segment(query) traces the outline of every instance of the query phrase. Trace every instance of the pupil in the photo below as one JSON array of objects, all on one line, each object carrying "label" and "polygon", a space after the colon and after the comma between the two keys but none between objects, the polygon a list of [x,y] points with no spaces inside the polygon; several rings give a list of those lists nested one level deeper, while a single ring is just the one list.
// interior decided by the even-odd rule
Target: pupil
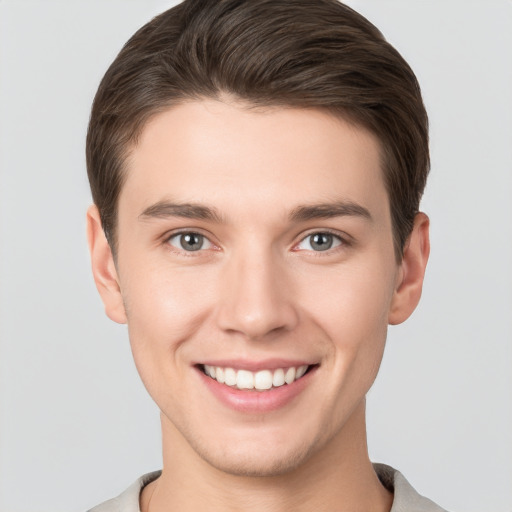
[{"label": "pupil", "polygon": [[197,251],[202,247],[203,237],[202,235],[195,233],[188,233],[181,236],[180,242],[183,249],[190,251]]},{"label": "pupil", "polygon": [[333,243],[333,239],[332,235],[325,233],[318,233],[312,236],[311,244],[312,248],[319,251],[323,251],[327,250],[331,247]]}]

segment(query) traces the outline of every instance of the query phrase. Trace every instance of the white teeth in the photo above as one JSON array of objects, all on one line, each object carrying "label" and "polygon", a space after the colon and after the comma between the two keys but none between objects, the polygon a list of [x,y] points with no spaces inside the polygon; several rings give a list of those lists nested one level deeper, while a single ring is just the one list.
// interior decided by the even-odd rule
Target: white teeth
[{"label": "white teeth", "polygon": [[230,386],[235,386],[239,389],[255,390],[262,391],[292,383],[303,376],[308,369],[308,365],[304,365],[297,367],[281,368],[273,370],[261,370],[257,372],[253,372],[246,370],[236,370],[232,368],[227,368],[204,365],[204,372],[212,378],[223,384]]},{"label": "white teeth", "polygon": [[225,384],[232,386],[236,385],[237,379],[237,375],[234,369],[230,368],[226,368],[224,371]]},{"label": "white teeth", "polygon": [[224,383],[225,381],[225,376],[224,369],[220,367],[216,367],[216,380],[220,383]]},{"label": "white teeth", "polygon": [[254,376],[252,372],[245,370],[239,370],[237,373],[236,386],[240,389],[254,389]]},{"label": "white teeth", "polygon": [[298,367],[296,371],[295,379],[299,379],[301,377],[306,373],[308,367],[307,365],[303,365],[299,367]]},{"label": "white teeth", "polygon": [[296,369],[293,367],[289,368],[288,368],[285,374],[285,381],[287,384],[291,384],[295,379],[296,375]]},{"label": "white teeth", "polygon": [[283,369],[278,369],[274,371],[272,383],[274,387],[279,387],[285,384],[285,374]]},{"label": "white teeth", "polygon": [[263,370],[256,373],[254,377],[254,387],[259,390],[263,390],[270,389],[273,383],[273,376],[271,371],[267,370]]}]

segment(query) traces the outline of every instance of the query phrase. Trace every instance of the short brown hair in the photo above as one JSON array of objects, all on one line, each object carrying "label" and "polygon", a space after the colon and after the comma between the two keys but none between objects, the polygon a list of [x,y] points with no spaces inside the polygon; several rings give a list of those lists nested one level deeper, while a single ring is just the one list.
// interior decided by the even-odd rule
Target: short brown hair
[{"label": "short brown hair", "polygon": [[395,251],[399,261],[419,207],[429,169],[428,121],[417,80],[409,65],[370,22],[350,8],[334,0],[187,0],[151,20],[135,33],[112,63],[101,82],[93,103],[86,144],[87,168],[94,202],[98,206],[104,231],[115,254],[117,202],[124,180],[126,159],[149,118],[173,105],[190,99],[217,98],[224,92],[256,106],[284,106],[326,109],[368,129],[376,135],[381,143],[383,171],[390,203]]}]

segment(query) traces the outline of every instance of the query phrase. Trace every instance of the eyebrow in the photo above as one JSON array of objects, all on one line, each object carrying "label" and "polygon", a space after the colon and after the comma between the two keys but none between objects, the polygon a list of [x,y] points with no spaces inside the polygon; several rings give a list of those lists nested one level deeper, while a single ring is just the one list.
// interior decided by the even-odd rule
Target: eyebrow
[{"label": "eyebrow", "polygon": [[361,217],[370,221],[373,220],[369,210],[366,208],[352,201],[339,201],[331,203],[322,203],[309,205],[299,206],[292,210],[290,214],[290,220],[296,222],[318,219],[324,219],[343,216],[350,216]]},{"label": "eyebrow", "polygon": [[[139,215],[139,219],[144,220],[155,218],[181,217],[184,218],[206,220],[219,223],[223,223],[224,220],[221,214],[214,207],[193,203],[177,203],[170,201],[162,200],[148,207]],[[343,216],[350,216],[361,217],[371,221],[373,220],[369,210],[362,206],[352,201],[339,201],[330,203],[321,203],[309,205],[302,205],[297,207],[292,210],[289,216],[290,221],[295,222],[302,222],[317,219],[324,219]]]},{"label": "eyebrow", "polygon": [[194,219],[207,220],[220,223],[223,221],[222,217],[215,208],[204,205],[201,205],[193,203],[177,203],[163,200],[165,201],[160,201],[148,207],[139,215],[139,219],[144,220],[155,218],[181,217],[185,218]]}]

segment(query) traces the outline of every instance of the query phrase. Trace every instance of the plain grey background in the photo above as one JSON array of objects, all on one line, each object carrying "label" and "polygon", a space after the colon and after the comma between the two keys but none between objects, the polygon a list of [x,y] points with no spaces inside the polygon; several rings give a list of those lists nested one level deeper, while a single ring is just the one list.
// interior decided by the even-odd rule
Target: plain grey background
[{"label": "plain grey background", "polygon": [[[85,237],[85,211],[90,201],[84,162],[84,140],[90,106],[99,80],[122,45],[137,28],[174,2],[142,0],[60,1],[0,0],[0,510],[7,512],[81,511],[117,494],[142,473],[161,467],[158,411],[139,382],[130,354],[125,327],[111,323],[105,316],[90,273]],[[506,0],[466,1],[352,0],[350,4],[375,23],[411,64],[421,83],[431,122],[432,172],[422,207],[432,220],[432,250],[422,302],[406,325],[391,328],[381,372],[368,398],[369,445],[372,458],[398,467],[417,489],[451,511],[512,511],[512,176],[512,2]]]}]

